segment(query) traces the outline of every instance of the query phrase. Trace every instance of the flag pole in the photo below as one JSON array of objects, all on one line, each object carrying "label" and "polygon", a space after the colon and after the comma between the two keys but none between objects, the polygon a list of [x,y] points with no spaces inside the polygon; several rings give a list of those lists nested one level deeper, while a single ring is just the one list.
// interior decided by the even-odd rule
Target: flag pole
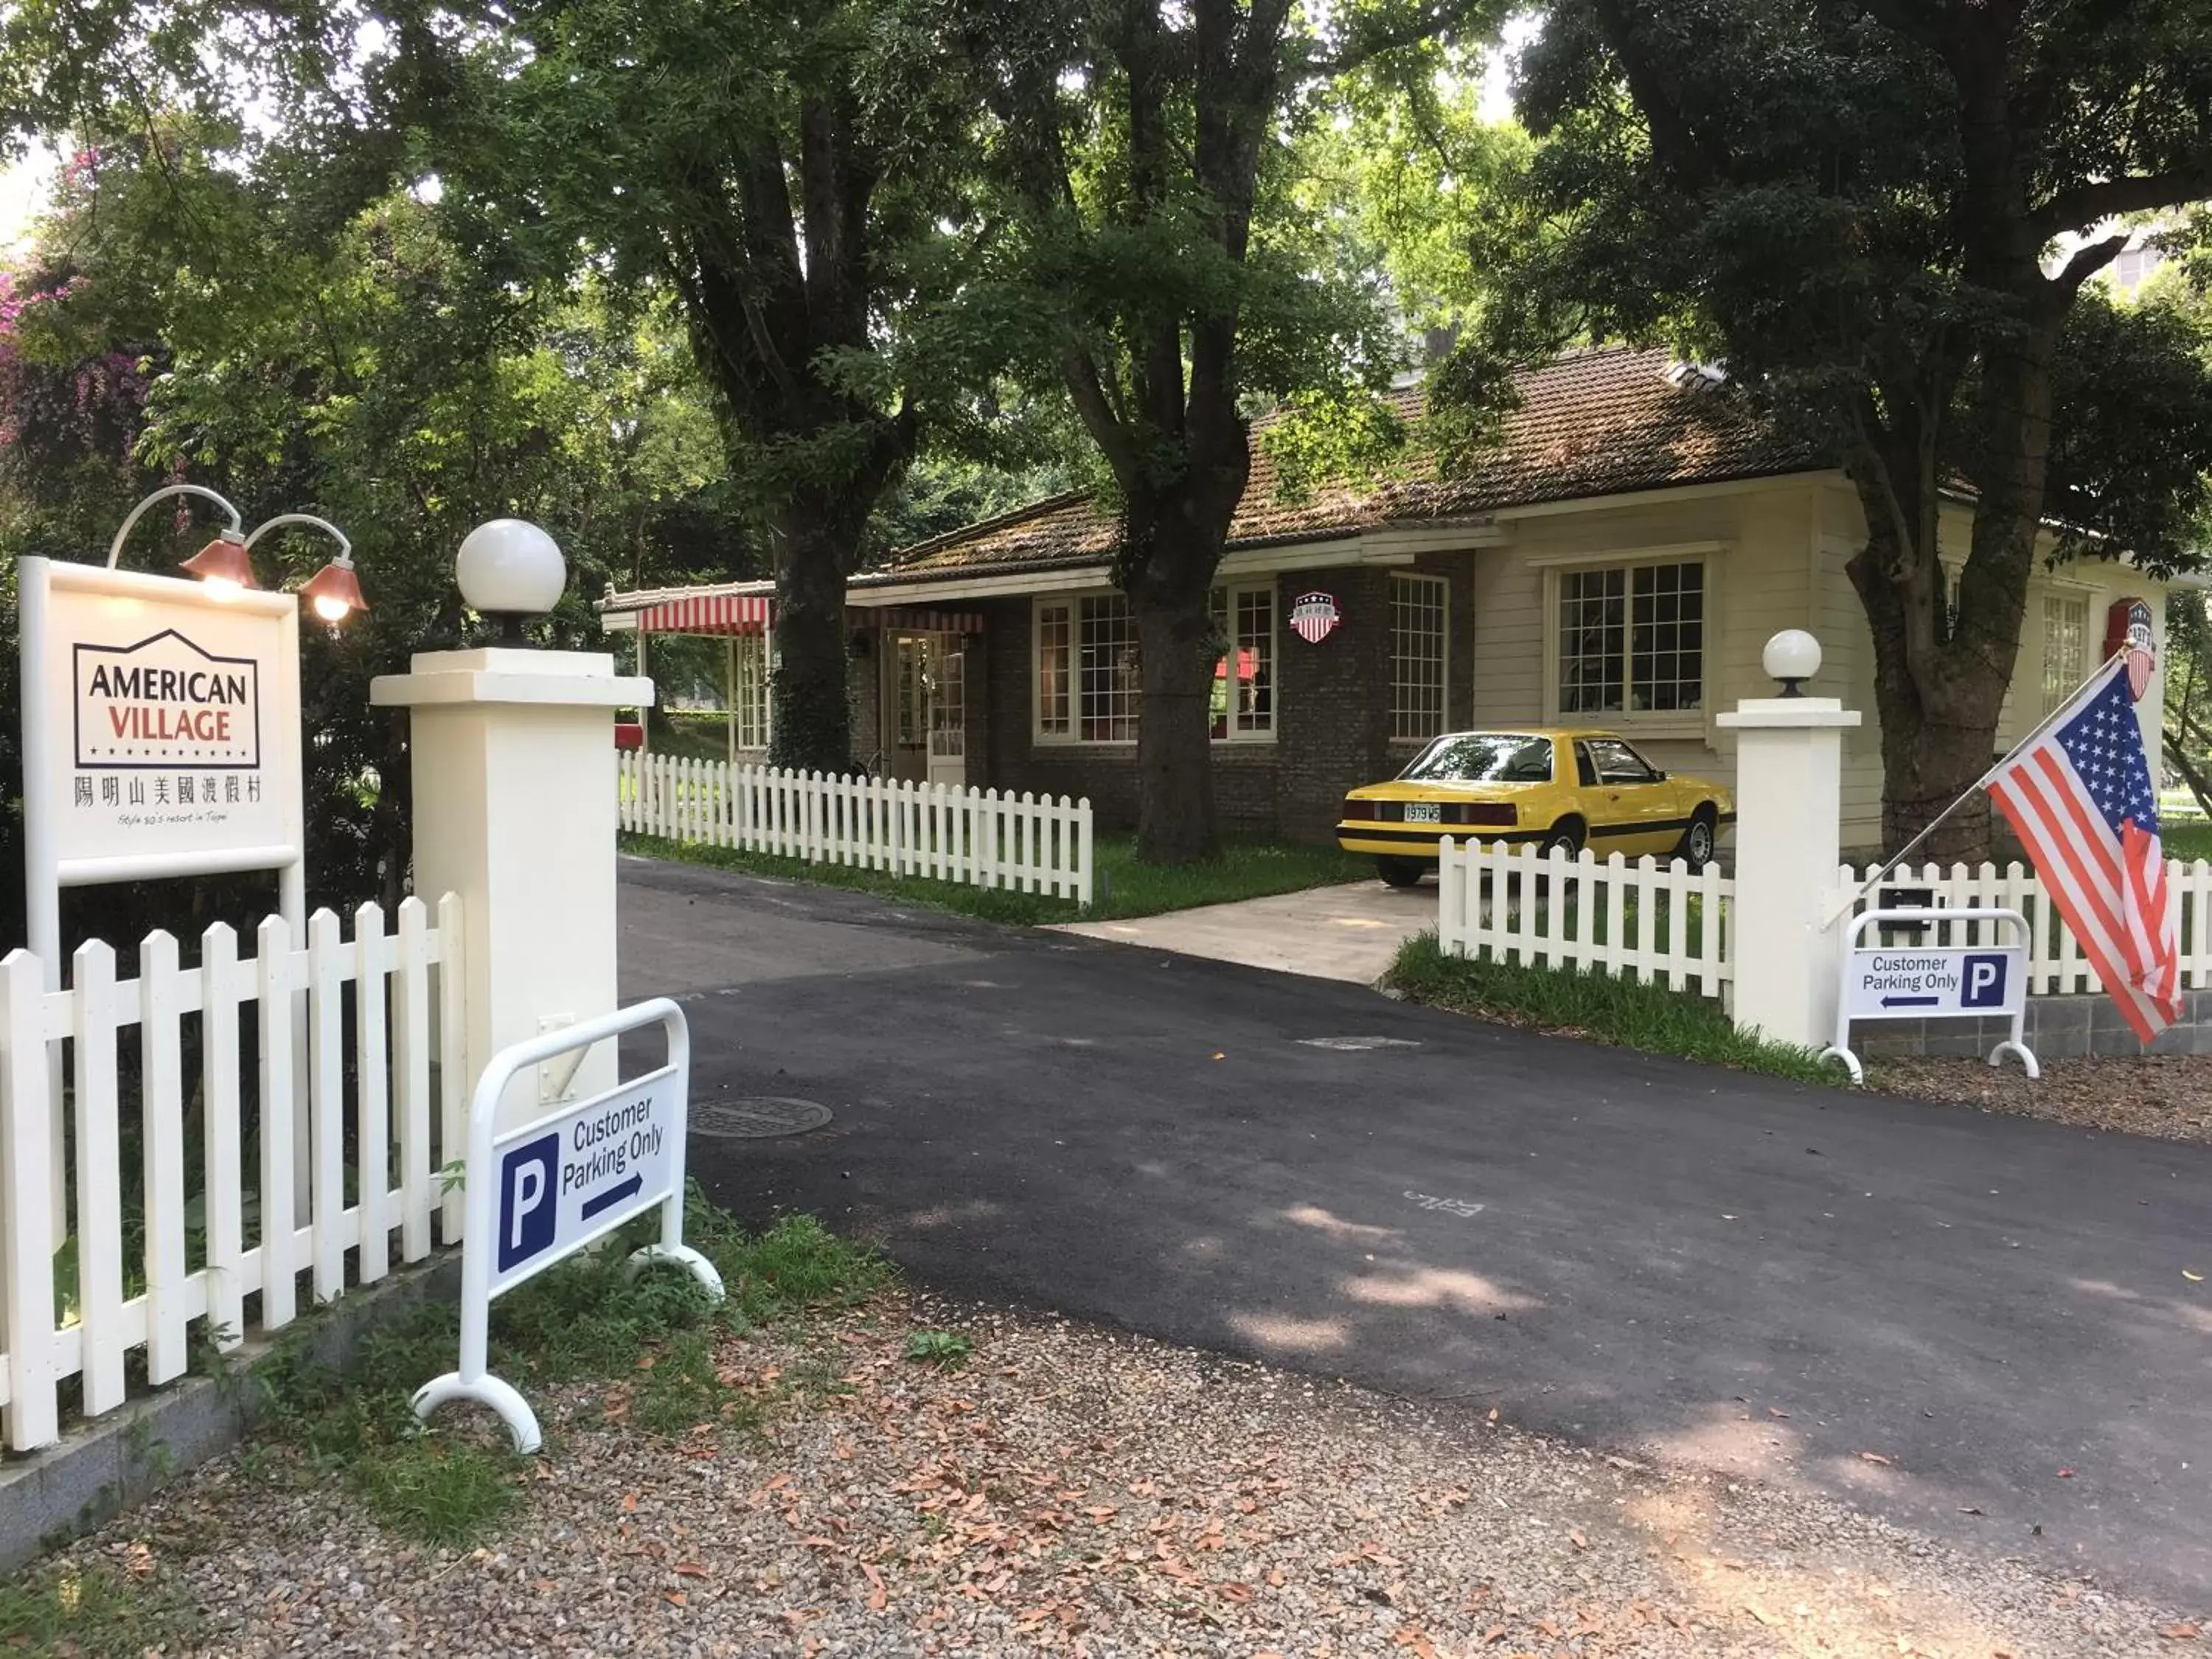
[{"label": "flag pole", "polygon": [[1993,780],[2024,750],[2042,737],[2051,726],[2073,713],[2082,694],[2108,674],[2114,664],[2121,661],[2137,646],[2132,639],[2099,665],[2058,707],[2047,715],[1872,875],[1867,878],[1823,922],[1823,931],[1832,927],[1871,890],[1906,860],[1911,853]]}]

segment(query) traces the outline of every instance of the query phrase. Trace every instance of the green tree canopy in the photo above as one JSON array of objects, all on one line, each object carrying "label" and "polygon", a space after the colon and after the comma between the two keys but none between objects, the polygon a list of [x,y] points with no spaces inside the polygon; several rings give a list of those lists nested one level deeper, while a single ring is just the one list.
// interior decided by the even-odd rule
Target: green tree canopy
[{"label": "green tree canopy", "polygon": [[[2084,288],[2126,245],[2116,216],[2176,210],[2212,195],[2212,13],[2191,0],[2153,0],[2118,9],[2086,0],[1821,0],[1784,9],[1763,0],[1559,0],[1522,64],[1518,108],[1543,143],[1516,209],[1487,226],[1475,258],[1511,278],[1488,344],[1513,356],[1582,337],[1656,339],[1726,366],[1736,385],[1844,467],[1864,508],[1868,540],[1848,568],[1872,629],[1885,763],[1884,835],[1893,847],[1917,833],[1988,765],[2046,514],[2064,519],[2068,556],[2129,555],[2160,568],[2194,556],[2212,441],[2199,339],[2160,307],[2113,308]],[[1986,807],[1960,818],[1932,850],[1968,857],[1988,846]],[[1972,501],[1967,545],[1938,547],[1941,505],[1960,494]]]},{"label": "green tree canopy", "polygon": [[[94,560],[132,503],[158,485],[180,477],[219,489],[252,524],[285,510],[319,513],[349,535],[372,610],[340,630],[303,625],[305,713],[309,726],[311,866],[320,896],[342,900],[402,892],[407,857],[404,723],[368,706],[368,681],[426,647],[465,643],[473,629],[451,578],[458,541],[483,519],[514,513],[543,522],[563,545],[574,574],[551,636],[596,641],[587,601],[608,582],[678,580],[752,557],[744,516],[727,496],[713,408],[670,307],[622,294],[603,280],[524,291],[486,270],[441,236],[432,209],[403,192],[372,203],[331,236],[294,240],[295,220],[265,199],[275,188],[197,142],[199,128],[173,118],[152,139],[123,140],[74,158],[0,314],[0,382],[15,414],[0,436],[0,550]],[[317,532],[284,531],[254,549],[263,582],[297,584],[334,550]],[[127,557],[157,568],[205,540],[205,514],[158,517],[140,526]]]},{"label": "green tree canopy", "polygon": [[991,116],[992,212],[1005,215],[1010,233],[961,311],[1030,380],[1063,386],[1093,449],[1121,522],[1115,579],[1127,595],[1139,644],[1142,703],[1137,758],[1140,855],[1170,862],[1207,857],[1217,842],[1208,732],[1211,679],[1218,651],[1208,599],[1231,521],[1249,476],[1251,416],[1274,400],[1347,404],[1385,385],[1402,345],[1379,283],[1357,279],[1328,253],[1334,231],[1322,204],[1299,196],[1295,154],[1325,90],[1343,74],[1395,52],[1416,51],[1479,8],[1376,0],[1300,13],[1285,0],[998,1],[956,9],[973,76]]}]

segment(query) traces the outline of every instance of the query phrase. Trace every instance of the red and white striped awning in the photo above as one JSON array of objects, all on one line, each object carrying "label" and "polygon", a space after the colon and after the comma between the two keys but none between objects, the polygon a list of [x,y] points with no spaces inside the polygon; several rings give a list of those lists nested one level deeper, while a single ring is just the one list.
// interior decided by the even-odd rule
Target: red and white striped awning
[{"label": "red and white striped awning", "polygon": [[770,624],[771,599],[766,595],[721,595],[684,596],[647,606],[637,612],[637,628],[645,632],[715,635],[748,635],[765,633]]},{"label": "red and white striped awning", "polygon": [[[641,632],[702,635],[753,635],[766,633],[773,623],[773,600],[769,595],[699,594],[678,596],[646,605],[634,613]],[[969,635],[983,633],[986,621],[981,614],[926,608],[855,606],[847,610],[848,625],[862,629],[890,629]]]},{"label": "red and white striped awning", "polygon": [[927,609],[890,607],[854,607],[848,611],[848,620],[860,628],[962,634],[981,634],[986,630],[982,614]]}]

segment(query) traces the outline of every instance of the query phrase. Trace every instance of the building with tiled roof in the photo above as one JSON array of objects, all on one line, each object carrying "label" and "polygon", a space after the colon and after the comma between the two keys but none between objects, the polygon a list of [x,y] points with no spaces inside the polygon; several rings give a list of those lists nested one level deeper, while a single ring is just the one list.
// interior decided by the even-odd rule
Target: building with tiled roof
[{"label": "building with tiled roof", "polygon": [[[1814,690],[1870,713],[1846,747],[1844,843],[1879,842],[1880,738],[1873,720],[1871,641],[1843,567],[1864,541],[1857,497],[1839,471],[1773,428],[1716,372],[1648,350],[1615,346],[1571,353],[1515,377],[1518,404],[1480,464],[1449,478],[1418,455],[1387,477],[1285,495],[1261,441],[1228,539],[1214,603],[1226,643],[1215,702],[1217,797],[1231,828],[1326,839],[1345,789],[1393,774],[1440,730],[1571,721],[1616,727],[1659,767],[1729,778],[1734,740],[1713,716],[1743,696],[1768,695],[1759,653],[1778,629],[1808,627],[1826,649]],[[1091,798],[1106,823],[1133,817],[1137,684],[1133,628],[1109,575],[1118,526],[1087,495],[1055,496],[907,549],[850,583],[858,758],[885,774]],[[2159,586],[2130,566],[2111,562],[2038,575],[2002,737],[2027,727],[2087,672],[2114,600],[2158,596]],[[601,607],[610,629],[725,633],[733,637],[730,733],[733,753],[765,744],[768,585],[612,594]],[[2146,699],[2148,736],[2157,742],[2156,702]],[[1419,392],[1407,390],[1400,412],[1418,414]]]}]

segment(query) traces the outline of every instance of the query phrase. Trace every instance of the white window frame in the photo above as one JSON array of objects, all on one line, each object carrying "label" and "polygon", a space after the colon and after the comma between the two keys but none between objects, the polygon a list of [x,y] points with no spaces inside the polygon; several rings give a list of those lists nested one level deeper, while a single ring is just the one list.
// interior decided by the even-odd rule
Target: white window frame
[{"label": "white window frame", "polygon": [[1260,592],[1267,595],[1269,624],[1266,665],[1269,677],[1269,702],[1265,727],[1237,731],[1233,699],[1224,733],[1212,739],[1217,744],[1272,744],[1277,740],[1281,680],[1281,605],[1277,580],[1272,577],[1217,584],[1209,595],[1209,611],[1217,597],[1222,601],[1226,646],[1222,663],[1233,663],[1238,647],[1236,630],[1238,596]]},{"label": "white window frame", "polygon": [[[1451,618],[1450,580],[1446,576],[1420,571],[1391,570],[1385,596],[1389,615],[1389,666],[1390,743],[1420,748],[1450,728]],[[1419,735],[1402,733],[1399,731],[1401,679],[1399,671],[1396,584],[1401,581],[1429,585],[1438,590],[1436,605],[1440,623],[1437,631],[1438,700],[1436,729]]]},{"label": "white window frame", "polygon": [[[2091,632],[2094,613],[2092,589],[2055,584],[2044,588],[2039,612],[2041,630],[2039,643],[2040,717],[2050,714],[2087,679],[2093,665]],[[2051,679],[2051,610],[2057,605],[2079,606],[2080,622],[2075,662],[2069,668],[2064,684],[2054,692]]]},{"label": "white window frame", "polygon": [[[1032,598],[1029,680],[1032,720],[1031,734],[1033,744],[1065,744],[1075,742],[1080,692],[1075,682],[1079,595],[1073,593],[1058,593]],[[1042,672],[1043,657],[1042,635],[1045,613],[1054,610],[1065,613],[1066,659],[1063,670],[1066,705],[1065,727],[1048,731],[1044,723]]]},{"label": "white window frame", "polygon": [[[1728,544],[1716,541],[1535,556],[1528,562],[1541,572],[1543,701],[1547,724],[1592,723],[1649,739],[1705,737],[1716,705],[1716,657],[1724,633],[1722,602]],[[1702,564],[1699,707],[1694,709],[1650,711],[1579,711],[1571,715],[1562,711],[1560,613],[1563,574],[1616,568],[1628,573],[1637,568],[1693,562]]]},{"label": "white window frame", "polygon": [[[1083,736],[1081,668],[1082,606],[1085,600],[1112,597],[1127,599],[1117,588],[1103,586],[1032,596],[1029,678],[1032,744],[1040,746],[1130,749],[1137,738],[1094,738]],[[1229,735],[1211,739],[1217,746],[1263,744],[1277,742],[1281,710],[1283,605],[1278,580],[1268,576],[1217,584],[1213,592],[1224,594],[1232,635],[1237,592],[1264,592],[1269,595],[1269,668],[1273,678],[1267,729],[1237,732],[1232,720]],[[1047,611],[1064,611],[1067,618],[1067,723],[1065,731],[1048,730],[1044,725],[1042,677],[1043,621]]]},{"label": "white window frame", "polygon": [[[1127,602],[1120,590],[1107,586],[1034,597],[1032,604],[1030,688],[1032,741],[1038,745],[1079,746],[1099,749],[1127,749],[1134,747],[1136,738],[1097,738],[1083,737],[1082,615],[1085,601],[1111,598]],[[1042,614],[1053,609],[1065,610],[1068,621],[1067,668],[1068,727],[1060,732],[1043,729],[1041,677]]]},{"label": "white window frame", "polygon": [[728,661],[732,746],[739,753],[766,751],[770,741],[772,639],[767,633],[731,635]]}]

